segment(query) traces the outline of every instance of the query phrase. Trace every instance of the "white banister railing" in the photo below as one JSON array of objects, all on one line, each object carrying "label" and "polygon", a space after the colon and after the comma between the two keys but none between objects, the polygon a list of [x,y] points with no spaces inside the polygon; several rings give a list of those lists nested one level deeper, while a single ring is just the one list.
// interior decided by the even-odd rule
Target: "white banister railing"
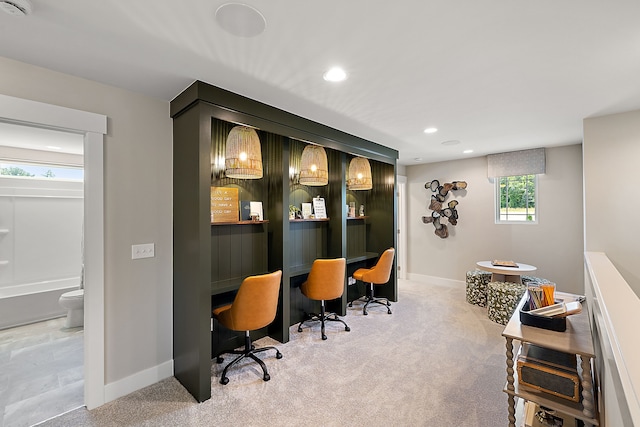
[{"label": "white banister railing", "polygon": [[630,287],[606,255],[600,252],[585,252],[585,291],[591,315],[592,328],[596,350],[596,374],[600,390],[600,425],[606,427],[640,427],[640,298]]}]

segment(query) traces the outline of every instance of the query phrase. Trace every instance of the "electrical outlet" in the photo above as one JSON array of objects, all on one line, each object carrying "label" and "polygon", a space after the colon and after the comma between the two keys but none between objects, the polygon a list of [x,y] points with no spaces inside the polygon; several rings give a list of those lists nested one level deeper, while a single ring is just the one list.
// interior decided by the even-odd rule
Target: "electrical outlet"
[{"label": "electrical outlet", "polygon": [[155,243],[150,243],[147,244],[132,245],[131,250],[132,250],[131,259],[149,258],[155,256]]}]

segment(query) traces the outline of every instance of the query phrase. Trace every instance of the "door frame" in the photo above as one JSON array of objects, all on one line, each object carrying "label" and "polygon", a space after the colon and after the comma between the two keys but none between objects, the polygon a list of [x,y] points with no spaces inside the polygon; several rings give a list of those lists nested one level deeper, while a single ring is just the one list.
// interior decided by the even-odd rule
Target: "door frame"
[{"label": "door frame", "polygon": [[398,237],[398,246],[399,246],[397,263],[399,268],[398,277],[401,279],[407,279],[407,195],[406,187],[407,185],[407,177],[405,176],[398,175],[397,179],[398,185],[397,195],[398,199],[398,231],[397,229]]},{"label": "door frame", "polygon": [[104,176],[103,143],[104,136],[107,132],[107,116],[98,114],[4,95],[0,94],[0,120],[21,124],[48,128],[84,134],[84,164],[85,172],[84,187],[84,219],[85,223],[84,244],[85,255],[84,332],[84,396],[85,406],[90,410],[105,403],[104,316]]}]

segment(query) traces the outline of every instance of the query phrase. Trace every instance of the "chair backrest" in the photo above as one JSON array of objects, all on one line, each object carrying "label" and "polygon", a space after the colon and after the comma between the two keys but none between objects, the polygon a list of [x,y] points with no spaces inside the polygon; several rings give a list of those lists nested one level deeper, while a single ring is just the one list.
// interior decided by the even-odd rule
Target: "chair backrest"
[{"label": "chair backrest", "polygon": [[395,252],[395,248],[390,248],[385,250],[378,260],[375,266],[371,268],[368,272],[364,273],[362,279],[365,283],[383,284],[388,282],[391,274]]},{"label": "chair backrest", "polygon": [[282,271],[279,270],[272,273],[263,275],[251,276],[244,279],[241,285],[229,311],[228,318],[230,322],[227,326],[234,330],[241,331],[254,330],[262,328],[270,324],[275,318],[277,310]]},{"label": "chair backrest", "polygon": [[314,261],[306,282],[303,285],[305,295],[310,299],[319,300],[331,300],[340,297],[344,291],[345,282],[346,258],[338,258],[336,259],[317,259]]}]

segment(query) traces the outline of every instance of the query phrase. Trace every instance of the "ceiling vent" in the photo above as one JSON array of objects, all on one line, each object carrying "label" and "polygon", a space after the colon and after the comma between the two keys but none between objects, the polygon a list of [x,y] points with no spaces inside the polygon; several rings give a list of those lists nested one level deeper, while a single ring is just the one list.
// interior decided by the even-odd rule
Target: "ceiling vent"
[{"label": "ceiling vent", "polygon": [[31,3],[27,0],[4,0],[0,2],[0,9],[6,13],[15,16],[24,16],[28,15],[32,12],[32,8]]}]

